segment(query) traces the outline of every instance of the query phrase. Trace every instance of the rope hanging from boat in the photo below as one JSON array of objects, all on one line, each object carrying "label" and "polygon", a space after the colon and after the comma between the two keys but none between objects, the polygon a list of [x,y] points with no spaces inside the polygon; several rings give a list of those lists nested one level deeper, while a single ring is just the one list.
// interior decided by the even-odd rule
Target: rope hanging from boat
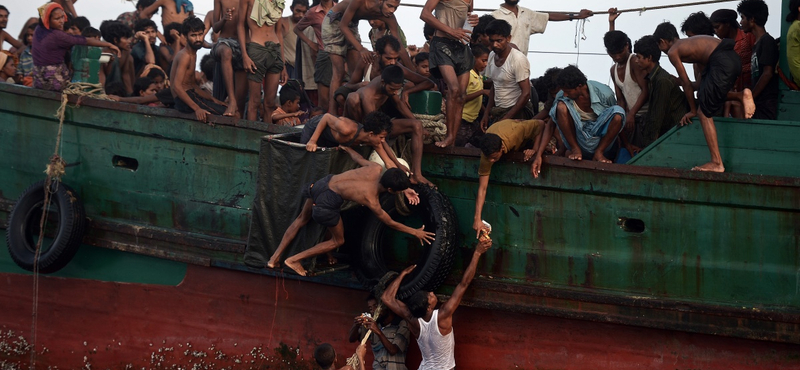
[{"label": "rope hanging from boat", "polygon": [[[618,10],[619,13],[630,12],[637,12],[642,13],[651,10],[656,10],[673,8],[694,6],[735,1],[741,1],[739,0],[708,0],[706,1],[700,1],[687,3],[663,5],[659,6],[647,7],[634,8]],[[415,4],[401,3],[400,6],[419,8],[423,8],[425,4]],[[492,12],[498,9],[480,8],[474,8],[473,11],[486,12]],[[561,13],[568,14],[577,12],[571,11],[540,11],[538,12],[553,13]],[[593,14],[600,14],[607,13],[606,9],[601,11],[594,11]]]},{"label": "rope hanging from boat", "polygon": [[[351,368],[356,369],[360,369],[359,360],[356,352],[349,359],[348,357],[346,364],[350,366]],[[381,313],[384,308],[383,304],[379,303],[375,310],[373,315],[373,319],[377,320]],[[372,333],[371,328],[362,339],[360,345],[365,345],[369,338]]]},{"label": "rope hanging from boat", "polygon": [[69,84],[67,88],[62,91],[61,104],[56,114],[59,120],[58,130],[54,152],[45,170],[46,177],[44,188],[45,194],[43,203],[44,207],[39,224],[40,229],[36,246],[33,264],[33,294],[31,336],[32,340],[31,347],[31,369],[35,369],[36,357],[36,331],[38,314],[39,278],[38,264],[45,228],[50,207],[50,197],[53,191],[52,187],[55,181],[56,190],[62,176],[65,175],[65,167],[66,163],[59,154],[61,149],[65,112],[69,95],[75,95],[81,97],[88,96],[99,99],[110,100],[103,90],[103,85],[79,82],[74,82]]}]

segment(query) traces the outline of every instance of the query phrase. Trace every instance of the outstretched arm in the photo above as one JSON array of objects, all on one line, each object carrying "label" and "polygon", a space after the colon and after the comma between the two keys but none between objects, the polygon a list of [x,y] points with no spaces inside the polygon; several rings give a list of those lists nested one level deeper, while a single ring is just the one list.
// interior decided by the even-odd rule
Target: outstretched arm
[{"label": "outstretched arm", "polygon": [[[547,147],[547,146],[551,139],[555,128],[555,124],[549,119],[545,119],[545,126],[542,133],[540,134],[539,141],[536,153],[534,155],[534,160],[531,167],[531,173],[534,178],[538,178],[541,170],[542,156]],[[526,161],[530,159],[526,154]]]},{"label": "outstretched arm", "polygon": [[593,12],[586,9],[582,9],[578,14],[572,13],[548,13],[549,21],[564,21],[576,19],[584,19],[592,16]]},{"label": "outstretched arm", "polygon": [[381,298],[382,303],[396,314],[402,318],[408,323],[410,331],[415,337],[419,336],[420,329],[418,320],[414,318],[410,311],[404,303],[396,299],[397,292],[404,277],[410,273],[417,265],[412,265],[401,272],[392,282],[384,292]]},{"label": "outstretched arm", "polygon": [[478,261],[481,255],[489,249],[492,243],[491,239],[485,239],[478,242],[471,261],[465,271],[461,281],[455,288],[451,296],[442,306],[439,310],[438,319],[439,328],[444,336],[452,331],[452,316],[455,310],[459,305],[464,295],[476,272]]},{"label": "outstretched arm", "polygon": [[419,239],[422,246],[425,243],[431,244],[435,239],[435,233],[426,231],[424,229],[424,223],[419,229],[415,229],[393,220],[383,209],[377,200],[366,206],[376,215],[378,219],[391,228],[401,232],[409,234]]}]

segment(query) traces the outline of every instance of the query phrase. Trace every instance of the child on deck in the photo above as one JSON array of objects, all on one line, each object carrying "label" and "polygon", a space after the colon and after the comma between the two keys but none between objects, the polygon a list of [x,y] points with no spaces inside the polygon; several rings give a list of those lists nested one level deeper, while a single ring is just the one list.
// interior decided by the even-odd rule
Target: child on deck
[{"label": "child on deck", "polygon": [[779,58],[779,51],[775,40],[764,28],[768,18],[768,5],[762,0],[744,0],[738,5],[737,10],[741,16],[741,24],[744,31],[755,36],[756,40],[751,60],[752,78],[753,87],[752,94],[755,104],[755,112],[751,118],[777,120],[778,100],[779,94],[778,75],[775,71]]},{"label": "child on deck", "polygon": [[280,98],[281,106],[275,109],[275,110],[272,114],[272,120],[274,124],[291,127],[300,125],[301,122],[299,117],[306,113],[299,110],[300,100],[300,96],[293,90],[285,89],[281,91]]},{"label": "child on deck", "polygon": [[39,24],[34,33],[32,51],[34,65],[33,76],[33,84],[34,88],[56,91],[60,91],[67,87],[71,79],[71,73],[63,58],[73,45],[85,45],[103,47],[107,47],[119,55],[120,49],[109,43],[80,36],[70,36],[62,30],[66,20],[66,16],[62,7],[54,3],[48,3],[38,9],[40,16]]},{"label": "child on deck", "polygon": [[[724,167],[719,150],[716,131],[712,117],[721,115],[727,97],[741,71],[739,57],[733,49],[734,41],[730,39],[721,40],[710,36],[701,35],[680,40],[675,26],[668,22],[664,22],[657,27],[653,35],[656,39],[660,50],[666,53],[677,72],[691,110],[681,118],[681,125],[691,124],[691,119],[699,114],[701,124],[711,156],[711,161],[703,165],[694,167],[692,170],[716,172],[724,172]],[[684,62],[694,63],[702,72],[698,90],[698,105],[694,100],[694,90],[683,65]],[[745,118],[751,118],[755,109],[750,89],[746,89],[740,94],[745,112]]]},{"label": "child on deck", "polygon": [[7,51],[0,51],[0,83],[8,83],[12,84],[16,83],[14,78],[16,75],[16,67],[18,63],[16,56]]},{"label": "child on deck", "polygon": [[475,60],[473,68],[470,72],[469,81],[466,90],[466,95],[464,107],[462,113],[462,120],[461,125],[457,134],[455,146],[464,146],[468,143],[477,147],[478,143],[476,139],[480,136],[481,132],[479,119],[478,119],[483,108],[483,97],[490,95],[488,90],[484,88],[482,73],[486,68],[488,62],[489,50],[481,44],[473,44],[471,48],[472,54]]},{"label": "child on deck", "polygon": [[417,74],[427,78],[431,77],[429,66],[429,52],[419,52],[414,58],[416,69]]}]

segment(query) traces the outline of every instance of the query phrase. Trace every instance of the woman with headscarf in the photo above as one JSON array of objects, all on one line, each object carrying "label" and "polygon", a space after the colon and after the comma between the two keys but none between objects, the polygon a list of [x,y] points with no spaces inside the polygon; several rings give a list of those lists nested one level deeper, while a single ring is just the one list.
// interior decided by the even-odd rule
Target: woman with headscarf
[{"label": "woman with headscarf", "polygon": [[119,49],[110,43],[93,39],[88,39],[82,36],[73,36],[64,32],[64,24],[66,20],[66,15],[61,5],[52,2],[39,7],[38,11],[40,16],[39,25],[34,32],[32,51],[34,66],[34,88],[55,91],[61,91],[68,85],[71,79],[70,71],[65,62],[65,55],[75,45],[85,45],[101,47],[107,47],[113,50],[119,55]]}]

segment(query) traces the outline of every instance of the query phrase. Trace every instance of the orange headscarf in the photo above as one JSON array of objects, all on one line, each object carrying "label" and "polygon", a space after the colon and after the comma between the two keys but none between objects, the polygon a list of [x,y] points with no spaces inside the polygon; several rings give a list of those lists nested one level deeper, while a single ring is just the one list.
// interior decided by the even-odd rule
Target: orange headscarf
[{"label": "orange headscarf", "polygon": [[40,16],[42,22],[46,29],[50,29],[50,17],[53,11],[60,8],[63,12],[63,7],[55,2],[50,2],[45,4],[38,8],[38,12]]}]

